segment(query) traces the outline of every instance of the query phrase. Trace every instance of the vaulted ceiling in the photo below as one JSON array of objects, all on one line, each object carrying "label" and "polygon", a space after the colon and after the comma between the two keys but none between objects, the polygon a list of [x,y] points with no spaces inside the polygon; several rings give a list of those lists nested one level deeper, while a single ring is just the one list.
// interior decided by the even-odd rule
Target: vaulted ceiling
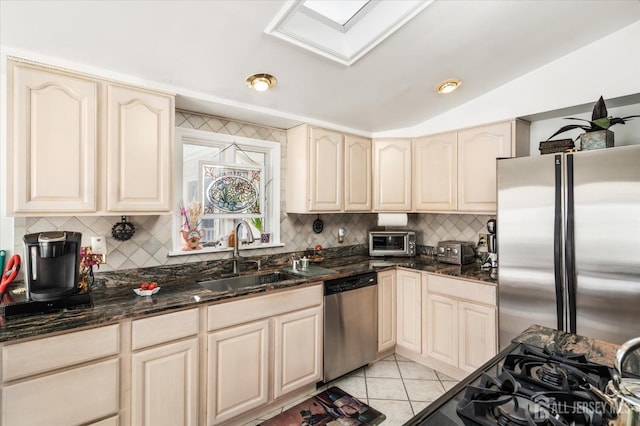
[{"label": "vaulted ceiling", "polygon": [[[300,122],[324,123],[368,133],[412,126],[465,103],[539,67],[640,20],[640,1],[518,0],[435,0],[361,58],[348,66],[288,43],[264,31],[288,2],[280,0],[139,1],[16,1],[0,0],[0,41],[4,53],[27,52],[137,78],[177,92],[177,107],[280,127],[289,127]],[[267,92],[259,93],[245,87],[246,76],[257,72],[268,72],[278,77],[277,87]],[[435,94],[434,87],[439,81],[454,77],[464,80],[460,89],[448,95]]]}]

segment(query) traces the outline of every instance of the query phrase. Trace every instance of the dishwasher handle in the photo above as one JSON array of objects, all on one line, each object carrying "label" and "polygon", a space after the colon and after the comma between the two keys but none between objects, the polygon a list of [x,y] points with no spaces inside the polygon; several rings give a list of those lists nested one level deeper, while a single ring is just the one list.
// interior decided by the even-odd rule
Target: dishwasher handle
[{"label": "dishwasher handle", "polygon": [[324,286],[324,295],[326,296],[338,293],[354,290],[368,286],[377,285],[377,275],[374,271],[373,273],[359,274],[357,275],[330,280],[325,281]]}]

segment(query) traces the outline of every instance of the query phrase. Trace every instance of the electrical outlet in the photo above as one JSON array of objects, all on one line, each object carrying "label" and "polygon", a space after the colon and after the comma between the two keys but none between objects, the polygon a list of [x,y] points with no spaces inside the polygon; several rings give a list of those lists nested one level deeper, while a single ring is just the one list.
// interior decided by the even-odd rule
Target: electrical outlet
[{"label": "electrical outlet", "polygon": [[480,233],[479,236],[478,244],[478,248],[485,247],[487,247],[487,234],[483,233]]},{"label": "electrical outlet", "polygon": [[101,263],[106,263],[107,252],[106,241],[104,236],[91,236],[91,249],[94,254],[101,254]]}]

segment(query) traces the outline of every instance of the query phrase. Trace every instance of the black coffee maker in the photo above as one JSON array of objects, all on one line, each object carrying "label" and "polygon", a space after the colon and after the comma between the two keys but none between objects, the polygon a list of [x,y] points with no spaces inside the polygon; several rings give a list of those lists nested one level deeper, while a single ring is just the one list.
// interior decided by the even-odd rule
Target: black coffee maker
[{"label": "black coffee maker", "polygon": [[25,235],[23,239],[25,247],[26,267],[25,278],[27,298],[34,301],[53,301],[75,294],[79,292],[79,281],[80,253],[82,234],[77,232],[61,231],[53,231]]}]

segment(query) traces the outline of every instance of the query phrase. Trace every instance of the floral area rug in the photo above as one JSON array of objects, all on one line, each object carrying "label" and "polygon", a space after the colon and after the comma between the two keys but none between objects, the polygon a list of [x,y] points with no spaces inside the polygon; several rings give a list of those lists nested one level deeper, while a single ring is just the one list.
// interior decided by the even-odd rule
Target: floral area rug
[{"label": "floral area rug", "polygon": [[328,425],[332,426],[367,425],[377,425],[385,420],[386,416],[358,400],[337,387],[332,387],[327,390],[304,401],[292,407],[280,414],[264,422],[259,426],[317,426]]}]

